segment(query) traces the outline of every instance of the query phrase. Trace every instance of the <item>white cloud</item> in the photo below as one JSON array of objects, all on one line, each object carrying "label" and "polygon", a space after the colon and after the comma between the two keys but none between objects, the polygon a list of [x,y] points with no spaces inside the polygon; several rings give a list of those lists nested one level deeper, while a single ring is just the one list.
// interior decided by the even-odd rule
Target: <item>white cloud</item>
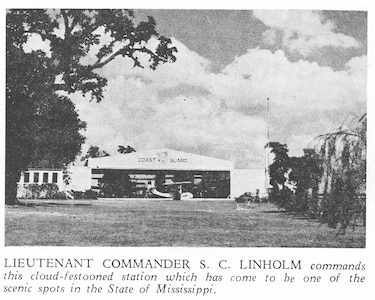
[{"label": "white cloud", "polygon": [[172,64],[165,64],[158,66],[157,70],[154,71],[146,67],[144,69],[138,68],[133,68],[133,64],[131,60],[127,59],[116,59],[116,62],[106,66],[103,70],[105,76],[110,78],[114,76],[117,77],[119,73],[127,77],[134,76],[141,76],[145,81],[150,80],[153,88],[158,89],[164,89],[176,86],[183,81],[186,84],[202,86],[205,85],[204,80],[208,70],[210,63],[207,59],[200,56],[196,53],[190,50],[183,44],[177,40],[172,38],[173,46],[177,47],[178,51],[176,55],[178,58],[176,62]]},{"label": "white cloud", "polygon": [[267,26],[271,28],[264,33],[264,41],[268,44],[274,44],[277,33],[282,34],[282,44],[289,52],[296,52],[304,56],[310,55],[313,51],[327,46],[334,47],[349,48],[353,47],[356,48],[360,47],[360,43],[350,36],[337,32],[335,24],[330,21],[324,22],[322,17],[319,12],[303,10],[254,10],[254,16],[263,22]]},{"label": "white cloud", "polygon": [[355,57],[346,63],[347,70],[348,70],[350,74],[354,74],[365,75],[367,74],[367,60],[366,56],[362,56],[360,57]]},{"label": "white cloud", "polygon": [[[334,127],[340,116],[356,110],[365,110],[366,96],[366,57],[354,58],[348,62],[346,70],[338,71],[302,60],[292,63],[286,57],[283,51],[272,52],[267,50],[253,49],[238,57],[229,65],[219,73],[210,73],[208,60],[191,51],[181,43],[173,40],[179,50],[176,63],[162,65],[155,71],[132,69],[129,61],[116,59],[102,71],[109,80],[104,100],[100,103],[88,103],[86,99],[75,98],[82,119],[88,122],[88,128],[86,132],[88,145],[97,145],[113,154],[119,145],[131,145],[139,151],[149,149],[164,147],[227,159],[232,158],[239,167],[263,167],[263,147],[266,141],[266,119],[265,108],[266,98],[270,96],[272,124],[271,128],[272,138],[284,143],[289,143],[293,152],[302,154],[302,150],[314,136],[326,132]],[[174,89],[178,93],[163,93],[169,89]],[[207,93],[195,92],[197,86]]]},{"label": "white cloud", "polygon": [[277,40],[277,31],[273,29],[267,29],[269,30],[264,31],[262,35],[263,37],[264,42],[267,44],[272,45],[276,44]]}]

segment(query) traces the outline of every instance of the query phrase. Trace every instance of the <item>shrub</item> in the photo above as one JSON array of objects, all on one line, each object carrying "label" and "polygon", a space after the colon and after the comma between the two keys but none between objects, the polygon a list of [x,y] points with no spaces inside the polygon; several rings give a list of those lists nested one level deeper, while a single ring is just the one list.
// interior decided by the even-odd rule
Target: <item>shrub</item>
[{"label": "shrub", "polygon": [[68,199],[67,198],[66,193],[61,191],[56,192],[54,195],[51,195],[51,198],[45,198],[48,199],[64,200]]},{"label": "shrub", "polygon": [[[32,199],[53,199],[56,197],[59,192],[58,187],[56,184],[52,183],[45,183],[40,185],[36,184],[28,184],[23,186],[24,188],[24,194],[21,198]],[[57,199],[61,199],[61,196],[60,198]],[[65,196],[64,199],[66,198]]]},{"label": "shrub", "polygon": [[75,200],[85,199],[85,193],[82,191],[73,191],[73,196]]},{"label": "shrub", "polygon": [[98,196],[97,192],[91,189],[87,190],[85,192],[85,199],[95,199],[95,201],[98,197]]},{"label": "shrub", "polygon": [[255,197],[251,195],[253,194],[249,192],[247,192],[243,194],[238,197],[235,198],[235,201],[238,203],[255,202]]},{"label": "shrub", "polygon": [[94,191],[94,190],[88,189],[90,190],[82,191],[73,191],[73,196],[75,200],[84,200],[97,199],[97,192]]}]

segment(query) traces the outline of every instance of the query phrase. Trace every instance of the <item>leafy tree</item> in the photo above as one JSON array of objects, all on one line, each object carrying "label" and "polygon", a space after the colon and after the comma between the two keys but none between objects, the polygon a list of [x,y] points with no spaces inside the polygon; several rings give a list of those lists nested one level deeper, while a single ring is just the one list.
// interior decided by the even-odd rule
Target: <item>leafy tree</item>
[{"label": "leafy tree", "polygon": [[[13,42],[7,43],[6,78],[6,204],[16,204],[17,183],[21,172],[31,165],[35,167],[62,167],[72,161],[79,152],[84,139],[80,132],[87,125],[79,119],[72,102],[66,97],[51,93],[49,86],[52,82],[48,59],[42,51],[26,53]],[[6,37],[11,40],[12,35]]]},{"label": "leafy tree", "polygon": [[320,185],[322,171],[319,157],[313,149],[304,149],[304,155],[301,157],[290,157],[290,166],[292,171],[289,176],[290,180],[295,182],[296,184],[295,202],[293,204],[293,210],[298,213],[307,214],[311,217],[316,218],[318,215],[319,191],[319,183]]},{"label": "leafy tree", "polygon": [[291,191],[285,187],[285,184],[287,179],[285,175],[290,169],[290,159],[288,155],[288,150],[286,144],[282,144],[278,142],[270,142],[265,146],[271,148],[271,153],[275,154],[273,163],[269,167],[270,179],[270,183],[272,186],[272,190],[270,196],[270,201],[275,203],[279,208],[290,209],[291,205]]},{"label": "leafy tree", "polygon": [[[30,127],[33,123],[35,108],[34,104],[37,99],[35,90],[30,96],[29,85],[31,89],[39,90],[39,92],[43,92],[43,83],[47,81],[48,77],[37,76],[34,71],[34,65],[39,61],[38,57],[39,53],[26,54],[15,47],[8,47],[7,43],[7,51],[6,70],[7,74],[6,81],[6,151],[5,178],[6,204],[14,204],[16,200],[17,186],[17,182],[19,179],[20,173],[29,163],[34,150],[33,145],[34,136]],[[10,38],[7,34],[7,41]]]},{"label": "leafy tree", "polygon": [[[270,167],[270,182],[273,187],[271,197],[277,206],[284,209],[300,213],[306,213],[313,217],[320,217],[321,222],[333,228],[339,227],[338,233],[344,234],[349,225],[355,226],[361,220],[365,226],[366,194],[366,141],[367,119],[366,114],[360,117],[353,117],[336,131],[318,136],[314,141],[315,149],[304,149],[304,157],[288,157],[286,145],[275,143],[269,144],[275,156],[274,162]],[[288,171],[290,180],[295,181],[297,186],[296,193],[292,194],[285,187],[287,179],[285,175]],[[323,198],[319,199],[319,193],[323,193]]]},{"label": "leafy tree", "polygon": [[33,134],[33,148],[39,150],[31,152],[31,160],[30,165],[34,167],[48,167],[61,168],[65,166],[75,159],[77,152],[78,154],[85,139],[79,132],[86,127],[86,123],[80,120],[73,103],[66,97],[53,94],[40,98],[34,103],[37,104],[36,111],[32,125],[30,129]]},{"label": "leafy tree", "polygon": [[321,177],[321,170],[318,156],[313,149],[304,149],[304,156],[300,157],[289,157],[288,152],[287,145],[276,142],[272,142],[267,146],[271,147],[271,152],[275,154],[274,162],[270,166],[270,182],[273,188],[270,196],[272,201],[280,208],[291,211],[303,214],[308,214],[312,217],[317,216],[318,206],[318,189]]},{"label": "leafy tree", "polygon": [[[151,17],[136,25],[133,10],[87,10],[77,9],[31,10],[13,9],[7,11],[6,24],[6,160],[6,204],[15,204],[17,184],[21,171],[40,158],[37,153],[45,143],[34,142],[40,139],[45,141],[45,137],[39,137],[40,131],[33,132],[33,123],[41,111],[39,103],[56,108],[61,104],[56,104],[57,92],[75,93],[79,92],[98,102],[103,99],[103,92],[108,80],[96,72],[119,56],[131,59],[136,67],[144,67],[146,63],[151,69],[155,69],[159,64],[176,60],[174,53],[178,50],[171,46],[171,41],[157,33],[155,20]],[[72,160],[73,153],[78,154],[77,145],[82,144],[82,138],[78,135],[62,138],[61,152],[67,151],[58,163],[65,164]],[[31,36],[38,36],[49,45],[50,54],[40,50],[25,52],[25,45]],[[58,98],[69,107],[67,111],[73,112],[67,98]],[[83,129],[84,124],[77,119],[77,130]],[[55,124],[58,129],[60,120],[55,119]],[[49,160],[54,155],[46,154]],[[148,58],[147,62],[143,64],[144,58]],[[50,105],[48,99],[55,103]],[[55,146],[50,145],[51,152]]]},{"label": "leafy tree", "polygon": [[274,188],[279,185],[283,186],[286,180],[285,174],[290,167],[290,160],[288,154],[289,151],[286,144],[282,144],[278,142],[270,142],[267,146],[271,148],[271,153],[274,153],[275,156],[274,161],[270,166],[270,183]]},{"label": "leafy tree", "polygon": [[366,152],[367,144],[366,140],[367,122],[367,114],[360,117],[353,116],[336,131],[326,134],[318,136],[315,140],[316,145],[322,160],[323,175],[322,180],[324,197],[322,203],[322,222],[327,224],[331,227],[336,228],[339,224],[341,233],[345,233],[348,226],[352,224],[354,225],[359,218],[363,218],[365,224],[366,192]]},{"label": "leafy tree", "polygon": [[122,154],[126,154],[134,152],[136,152],[136,150],[132,147],[128,145],[127,147],[122,146],[118,146],[118,150],[117,151]]},{"label": "leafy tree", "polygon": [[88,164],[88,159],[90,158],[94,158],[110,156],[110,154],[104,150],[102,150],[97,146],[93,146],[91,145],[88,150],[85,156],[81,157],[81,161],[85,161],[85,166],[89,165]]},{"label": "leafy tree", "polygon": [[134,184],[131,180],[127,172],[125,172],[122,170],[105,170],[102,178],[100,182],[100,195],[103,197],[113,198],[132,197],[134,190]]}]

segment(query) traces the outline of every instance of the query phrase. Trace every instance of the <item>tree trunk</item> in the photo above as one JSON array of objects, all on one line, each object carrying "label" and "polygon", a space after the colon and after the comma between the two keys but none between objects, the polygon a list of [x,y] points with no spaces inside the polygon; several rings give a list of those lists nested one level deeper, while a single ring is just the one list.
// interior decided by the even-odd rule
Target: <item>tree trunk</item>
[{"label": "tree trunk", "polygon": [[18,203],[17,196],[17,183],[19,180],[21,172],[18,170],[9,170],[9,168],[6,169],[5,184],[5,204],[8,205],[15,205]]}]

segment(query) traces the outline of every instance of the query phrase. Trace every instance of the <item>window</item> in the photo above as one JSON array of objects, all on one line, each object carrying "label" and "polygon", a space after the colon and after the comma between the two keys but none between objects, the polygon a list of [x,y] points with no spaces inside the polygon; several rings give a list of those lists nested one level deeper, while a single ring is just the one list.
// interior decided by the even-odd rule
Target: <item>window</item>
[{"label": "window", "polygon": [[194,183],[193,181],[194,185],[197,185],[201,183],[202,181],[202,175],[194,175]]},{"label": "window", "polygon": [[48,183],[48,173],[43,173],[43,183]]},{"label": "window", "polygon": [[33,181],[34,183],[38,183],[39,181],[39,174],[40,173],[36,172],[35,171]]},{"label": "window", "polygon": [[52,181],[53,183],[57,183],[58,173],[53,173],[52,176]]},{"label": "window", "polygon": [[29,183],[30,181],[30,173],[29,172],[25,172],[24,175],[24,181],[25,183]]}]

